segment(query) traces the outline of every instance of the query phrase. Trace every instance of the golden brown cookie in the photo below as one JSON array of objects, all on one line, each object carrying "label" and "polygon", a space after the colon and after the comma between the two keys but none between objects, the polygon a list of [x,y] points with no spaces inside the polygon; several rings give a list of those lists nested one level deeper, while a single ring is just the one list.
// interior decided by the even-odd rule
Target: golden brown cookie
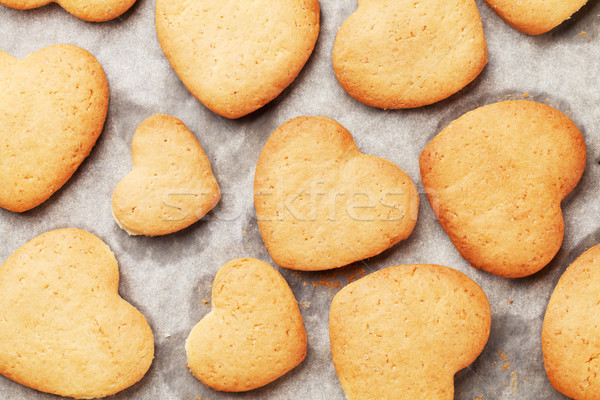
[{"label": "golden brown cookie", "polygon": [[35,52],[22,60],[18,60],[0,50],[0,145],[0,207],[17,212],[26,211],[44,202],[66,182],[89,154],[103,128],[108,106],[108,86],[102,67],[92,55],[83,49],[70,45],[54,45]]},{"label": "golden brown cookie", "polygon": [[220,191],[216,180],[212,172],[210,162],[193,133],[177,118],[161,114],[157,114],[144,120],[135,132],[132,144],[133,170],[116,186],[112,198],[113,215],[117,224],[132,235],[145,235],[152,236],[169,234],[182,229],[199,220],[220,201]]},{"label": "golden brown cookie", "polygon": [[486,295],[476,283],[460,272],[444,266],[425,264],[395,266],[373,273],[344,287],[333,299],[329,320],[329,327],[332,357],[341,384],[348,399],[431,400],[452,400],[454,396],[454,374],[471,364],[483,350],[490,332],[491,312]]},{"label": "golden brown cookie", "polygon": [[336,268],[379,254],[409,236],[415,225],[418,213],[419,197],[414,184],[405,172],[390,161],[361,153],[349,132],[334,120],[322,117],[299,117],[286,122],[271,135],[261,152],[256,169],[254,188],[255,204],[259,228],[264,241],[274,261],[282,267],[300,270],[322,270]]},{"label": "golden brown cookie", "polygon": [[436,216],[458,250],[473,266],[500,276],[514,278],[533,274],[549,263],[561,247],[564,231],[561,201],[575,187],[582,175],[586,164],[586,147],[580,131],[568,117],[550,106],[528,101],[506,101],[482,107],[468,113],[451,123],[426,146],[420,157],[421,175],[426,192]]},{"label": "golden brown cookie", "polygon": [[600,314],[600,246],[595,246],[580,256],[574,263],[569,266],[560,279],[552,295],[545,315],[542,336],[542,347],[547,375],[553,387],[565,395],[575,400],[592,400],[600,398],[600,332],[598,325]]},{"label": "golden brown cookie", "polygon": [[524,33],[531,35],[538,35],[549,31],[559,25],[587,3],[588,0],[485,0],[488,4],[503,20],[514,28]]},{"label": "golden brown cookie", "polygon": [[305,358],[307,341],[302,318],[293,293],[284,278],[271,266],[257,259],[246,258],[231,260],[218,271],[213,284],[212,309],[193,329],[186,342],[188,366],[194,375],[206,385],[218,391],[238,392],[251,390],[265,385],[282,376],[302,362]]},{"label": "golden brown cookie", "polygon": [[333,66],[339,83],[354,98],[370,106],[386,109],[398,109],[419,107],[440,101],[459,91],[477,77],[487,63],[487,47],[477,6],[473,0],[434,0],[424,1],[402,0],[389,1],[377,0],[359,0],[359,8],[342,25],[337,35],[333,52]]},{"label": "golden brown cookie", "polygon": [[269,0],[244,1],[240,0],[224,1],[200,0],[191,1],[177,0],[158,0],[156,4],[156,27],[161,47],[173,68],[190,92],[210,110],[226,118],[239,118],[260,108],[278,96],[296,77],[313,51],[319,32],[319,0],[280,0],[275,4]]},{"label": "golden brown cookie", "polygon": [[86,21],[95,22],[101,22],[110,20],[119,16],[129,9],[135,2],[135,0],[0,0],[0,4],[16,9],[23,10],[36,8],[44,6],[52,2],[55,2],[68,12],[76,17]]},{"label": "golden brown cookie", "polygon": [[48,232],[33,239],[18,249],[0,268],[0,373],[17,382],[40,391],[75,398],[97,398],[114,394],[138,382],[150,367],[154,352],[152,331],[143,315],[118,295],[119,271],[114,255],[102,241],[92,234],[76,229],[62,229]]}]

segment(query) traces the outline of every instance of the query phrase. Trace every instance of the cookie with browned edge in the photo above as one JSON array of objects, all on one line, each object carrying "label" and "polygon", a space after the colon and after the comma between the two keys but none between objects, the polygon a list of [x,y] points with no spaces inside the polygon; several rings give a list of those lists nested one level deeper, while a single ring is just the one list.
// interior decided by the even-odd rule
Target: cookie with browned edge
[{"label": "cookie with browned edge", "polygon": [[475,267],[500,276],[512,278],[528,276],[538,271],[549,263],[561,247],[564,233],[564,222],[560,203],[574,188],[582,176],[586,162],[586,149],[582,133],[567,116],[550,106],[530,101],[506,101],[479,108],[464,115],[451,123],[428,144],[420,155],[420,165],[422,180],[433,210],[442,226],[459,252]]},{"label": "cookie with browned edge", "polygon": [[118,295],[119,271],[116,259],[107,245],[94,235],[78,229],[59,229],[38,236],[17,249],[0,268],[0,373],[17,382],[37,390],[62,396],[86,399],[109,396],[125,389],[139,381],[149,369],[154,355],[153,334],[144,316]]},{"label": "cookie with browned edge", "polygon": [[392,400],[452,400],[454,396],[454,374],[471,364],[483,350],[490,332],[491,312],[486,295],[477,284],[461,272],[444,266],[424,264],[391,267],[371,274],[344,287],[333,299],[329,319],[329,330],[333,362],[343,389],[349,400],[387,399]]},{"label": "cookie with browned edge", "polygon": [[293,293],[285,280],[273,267],[257,259],[246,258],[231,260],[218,271],[213,284],[212,309],[192,330],[186,342],[188,366],[194,375],[206,385],[218,391],[238,392],[251,390],[265,385],[285,374],[303,361],[306,354],[307,341],[302,318]]}]

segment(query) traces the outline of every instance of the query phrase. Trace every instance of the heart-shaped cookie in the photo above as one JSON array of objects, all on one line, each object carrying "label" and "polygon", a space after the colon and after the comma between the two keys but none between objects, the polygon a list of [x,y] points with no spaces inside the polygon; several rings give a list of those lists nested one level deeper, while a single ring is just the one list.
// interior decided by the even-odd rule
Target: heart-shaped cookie
[{"label": "heart-shaped cookie", "polygon": [[359,8],[341,25],[336,38],[333,53],[333,67],[339,83],[354,98],[370,106],[386,109],[398,109],[419,107],[440,101],[459,91],[477,77],[487,63],[487,47],[479,13],[474,0],[433,0],[425,1],[403,0],[388,1],[384,0],[359,0]]},{"label": "heart-shaped cookie", "polygon": [[269,0],[245,1],[241,0],[223,1],[201,0],[190,1],[180,0],[156,0],[156,26],[160,45],[173,68],[190,92],[210,110],[226,118],[239,118],[260,108],[275,98],[295,79],[313,51],[319,32],[319,0],[280,0],[275,4]]},{"label": "heart-shaped cookie", "polygon": [[414,184],[405,172],[388,160],[360,153],[350,133],[336,121],[321,117],[299,117],[286,122],[271,135],[260,154],[255,174],[254,195],[259,228],[264,241],[274,261],[282,267],[300,270],[322,270],[340,267],[378,254],[409,236],[415,226],[419,204],[419,198]]},{"label": "heart-shaped cookie", "polygon": [[146,235],[150,236],[163,235],[178,231],[192,224],[200,219],[220,201],[220,191],[216,180],[212,172],[210,162],[194,135],[179,119],[166,115],[158,114],[144,120],[135,132],[132,143],[132,152],[133,170],[116,186],[112,198],[112,210],[116,223],[132,235]]},{"label": "heart-shaped cookie", "polygon": [[114,255],[102,241],[90,233],[75,229],[62,229],[48,232],[33,239],[18,249],[0,268],[0,373],[17,382],[43,392],[77,398],[96,398],[114,394],[138,382],[150,367],[154,352],[152,331],[143,315],[118,295],[119,270]]},{"label": "heart-shaped cookie", "polygon": [[129,9],[134,4],[136,0],[0,0],[0,4],[16,9],[23,10],[36,8],[44,6],[50,3],[55,2],[68,12],[76,17],[86,21],[95,22],[101,22],[110,20],[119,16]]},{"label": "heart-shaped cookie", "polygon": [[600,332],[598,328],[600,317],[600,261],[600,245],[597,245],[583,254],[569,266],[560,279],[550,299],[545,316],[542,334],[542,347],[547,375],[553,387],[573,400],[591,400],[600,398]]},{"label": "heart-shaped cookie", "polygon": [[421,264],[391,267],[369,275],[344,287],[334,298],[331,306],[329,329],[333,362],[343,389],[348,399],[450,400],[454,398],[454,374],[471,364],[483,350],[489,336],[491,320],[491,311],[485,294],[477,284],[460,272],[444,266]]},{"label": "heart-shaped cookie", "polygon": [[419,159],[423,183],[434,212],[457,249],[473,266],[500,276],[515,278],[533,274],[549,263],[561,247],[564,231],[561,201],[576,186],[584,171],[586,160],[586,147],[581,133],[569,118],[550,106],[530,101],[508,101],[482,107],[468,113],[451,123],[426,146]]},{"label": "heart-shaped cookie", "polygon": [[503,20],[514,28],[524,33],[531,35],[538,35],[549,31],[559,25],[587,3],[588,0],[546,0],[542,1],[538,0],[485,0],[488,4]]},{"label": "heart-shaped cookie", "polygon": [[186,342],[188,366],[194,375],[206,385],[216,390],[235,392],[251,390],[265,385],[280,377],[301,363],[305,357],[307,342],[302,318],[293,293],[284,278],[271,266],[259,260],[246,258],[232,260],[223,266],[216,275],[213,285],[212,310],[193,328]]},{"label": "heart-shaped cookie", "polygon": [[86,51],[71,45],[54,45],[38,51],[19,61],[0,50],[0,161],[0,207],[17,212],[26,211],[44,202],[67,181],[90,152],[103,128],[108,106],[108,88],[105,75],[98,61]]}]

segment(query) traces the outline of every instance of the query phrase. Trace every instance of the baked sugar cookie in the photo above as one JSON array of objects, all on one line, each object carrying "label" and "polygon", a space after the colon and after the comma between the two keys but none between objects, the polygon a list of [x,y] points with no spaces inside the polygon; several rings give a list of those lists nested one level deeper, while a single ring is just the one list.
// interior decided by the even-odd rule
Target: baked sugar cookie
[{"label": "baked sugar cookie", "polygon": [[574,263],[569,266],[560,279],[552,295],[545,315],[542,336],[542,347],[547,375],[553,387],[563,394],[575,400],[590,400],[600,398],[600,332],[597,322],[600,318],[600,293],[598,289],[600,282],[600,246],[596,246],[581,255]]},{"label": "baked sugar cookie", "polygon": [[21,61],[0,50],[0,145],[0,207],[17,212],[27,211],[44,202],[68,180],[88,155],[102,131],[108,107],[108,86],[102,67],[92,55],[83,49],[70,45],[54,45],[37,51]]},{"label": "baked sugar cookie", "polygon": [[216,180],[212,172],[210,162],[194,135],[179,119],[166,115],[158,114],[146,119],[137,129],[132,142],[132,151],[133,169],[115,188],[112,198],[113,215],[117,224],[132,235],[145,235],[152,236],[169,234],[180,230],[199,220],[220,201],[220,191]]},{"label": "baked sugar cookie", "polygon": [[349,400],[370,399],[416,400],[452,400],[454,396],[454,374],[471,364],[483,350],[490,332],[491,313],[487,297],[478,285],[462,273],[447,267],[424,264],[391,267],[371,274],[344,287],[333,299],[329,320],[330,339],[333,362],[343,389]]},{"label": "baked sugar cookie", "polygon": [[468,113],[451,123],[426,146],[420,157],[421,175],[426,192],[436,216],[458,250],[475,268],[480,268],[496,275],[513,278],[531,275],[547,265],[559,250],[563,240],[564,224],[560,202],[576,186],[584,171],[586,160],[586,147],[580,131],[568,117],[550,106],[528,101],[508,101],[482,107]]},{"label": "baked sugar cookie", "polygon": [[286,122],[271,135],[260,154],[255,174],[254,195],[259,228],[264,241],[274,261],[282,267],[300,270],[325,270],[339,267],[379,254],[409,236],[414,228],[418,214],[419,198],[416,188],[406,173],[391,161],[361,153],[349,132],[336,121],[321,117],[299,117]]},{"label": "baked sugar cookie", "polygon": [[238,392],[250,390],[266,385],[288,372],[302,362],[305,357],[307,342],[302,318],[293,293],[284,279],[276,270],[269,265],[256,259],[245,258],[231,260],[218,271],[213,284],[212,309],[193,329],[186,342],[188,365],[193,374],[207,386],[220,391]]},{"label": "baked sugar cookie", "polygon": [[119,16],[129,9],[135,2],[135,0],[0,0],[0,4],[16,9],[23,10],[36,8],[44,6],[50,3],[55,2],[68,12],[76,17],[86,21],[95,22],[101,22],[110,20]]},{"label": "baked sugar cookie", "polygon": [[503,20],[514,28],[526,34],[535,35],[541,34],[547,32],[556,27],[569,18],[578,10],[589,1],[587,0],[485,0],[490,6]]},{"label": "baked sugar cookie", "polygon": [[424,1],[402,0],[389,1],[375,0],[360,0],[358,9],[342,25],[337,35],[333,52],[333,67],[339,83],[354,98],[370,106],[386,109],[399,109],[419,107],[440,101],[459,91],[477,77],[487,63],[487,48],[479,13],[474,0],[434,0]]},{"label": "baked sugar cookie", "polygon": [[68,397],[88,399],[109,396],[137,383],[150,367],[154,352],[152,331],[143,315],[118,295],[119,270],[114,255],[102,241],[92,234],[76,229],[61,229],[45,233],[28,242],[11,255],[0,268],[0,373],[17,382],[40,391]]},{"label": "baked sugar cookie", "polygon": [[190,92],[210,110],[226,118],[240,118],[260,108],[275,98],[295,79],[313,51],[319,32],[319,0],[280,0],[275,3],[269,0],[245,1],[241,0],[223,1],[201,0],[186,1],[182,0],[158,0],[156,4],[156,26],[160,45],[173,68]]}]

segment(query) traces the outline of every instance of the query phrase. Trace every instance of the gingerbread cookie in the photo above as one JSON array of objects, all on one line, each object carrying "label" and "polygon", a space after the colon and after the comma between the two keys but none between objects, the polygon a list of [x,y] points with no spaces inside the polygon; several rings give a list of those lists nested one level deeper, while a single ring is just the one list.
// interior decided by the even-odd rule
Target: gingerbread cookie
[{"label": "gingerbread cookie", "polygon": [[284,278],[272,266],[255,259],[246,258],[231,260],[218,271],[213,284],[212,309],[192,330],[186,343],[188,366],[194,375],[206,385],[216,390],[234,392],[251,390],[265,385],[285,374],[302,362],[306,354],[307,341],[302,318],[293,293]]},{"label": "gingerbread cookie", "polygon": [[220,201],[220,191],[216,180],[212,172],[210,162],[194,135],[179,119],[166,115],[158,114],[146,119],[136,130],[132,143],[133,170],[115,188],[112,198],[113,215],[117,224],[132,235],[146,235],[150,236],[163,235],[178,231],[192,224],[200,219]]},{"label": "gingerbread cookie", "polygon": [[477,6],[473,0],[432,0],[424,2],[409,0],[383,1],[378,0],[360,0],[358,9],[342,25],[337,35],[333,52],[333,64],[335,73],[340,84],[352,97],[370,106],[386,109],[398,109],[419,107],[440,101],[459,91],[477,77],[487,63],[487,47]]},{"label": "gingerbread cookie", "polygon": [[588,400],[600,398],[600,333],[597,322],[600,318],[600,293],[597,289],[600,285],[600,246],[595,246],[580,256],[574,263],[569,266],[560,279],[552,295],[545,315],[542,336],[542,348],[547,375],[553,387],[563,394],[575,400]]},{"label": "gingerbread cookie", "polygon": [[546,0],[542,1],[538,0],[485,0],[488,4],[503,20],[514,28],[524,33],[531,35],[538,35],[549,31],[559,25],[587,3],[588,0]]},{"label": "gingerbread cookie", "polygon": [[514,278],[533,274],[549,263],[561,247],[564,231],[561,201],[575,187],[582,175],[586,164],[586,147],[581,133],[569,118],[550,106],[528,101],[508,101],[485,106],[468,113],[451,123],[426,146],[419,159],[423,183],[434,212],[446,232],[460,253],[475,267],[500,276]]},{"label": "gingerbread cookie", "polygon": [[424,264],[391,267],[371,274],[344,287],[333,299],[329,320],[329,327],[332,357],[341,384],[348,399],[449,400],[454,398],[454,374],[471,364],[483,350],[490,332],[491,311],[485,294],[477,284],[460,272],[444,266]]},{"label": "gingerbread cookie", "polygon": [[409,236],[414,228],[418,214],[419,198],[416,188],[406,173],[390,161],[361,153],[349,132],[336,121],[321,117],[299,117],[286,122],[271,135],[261,152],[256,169],[254,189],[255,203],[259,228],[264,241],[274,261],[282,267],[300,270],[322,270],[336,268],[379,254]]},{"label": "gingerbread cookie", "polygon": [[20,247],[0,268],[0,373],[17,382],[43,392],[77,398],[97,398],[114,394],[138,382],[150,367],[154,352],[152,331],[143,315],[118,295],[119,270],[114,255],[102,241],[92,234],[76,229],[62,229],[48,232],[37,237]]},{"label": "gingerbread cookie", "polygon": [[119,16],[129,9],[135,2],[135,0],[0,0],[0,4],[16,9],[23,10],[36,8],[44,6],[52,2],[55,2],[68,12],[76,17],[86,21],[95,22],[101,22],[110,20]]},{"label": "gingerbread cookie", "polygon": [[89,154],[103,128],[108,106],[108,86],[102,67],[89,52],[71,45],[54,45],[35,52],[22,60],[18,60],[0,50],[0,141],[0,207],[17,212],[26,211],[44,202],[66,182]]},{"label": "gingerbread cookie", "polygon": [[280,0],[275,5],[268,0],[214,2],[210,0],[198,0],[191,2],[180,0],[158,0],[156,4],[156,27],[161,47],[173,68],[190,92],[210,110],[226,118],[239,118],[259,109],[279,95],[296,77],[313,51],[319,32],[319,0]]}]

